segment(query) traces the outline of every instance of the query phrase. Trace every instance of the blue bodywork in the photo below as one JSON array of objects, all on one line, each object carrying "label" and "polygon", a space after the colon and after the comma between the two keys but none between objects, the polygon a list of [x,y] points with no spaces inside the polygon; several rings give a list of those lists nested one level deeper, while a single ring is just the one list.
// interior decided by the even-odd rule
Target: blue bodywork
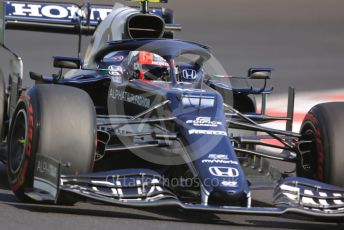
[{"label": "blue bodywork", "polygon": [[[82,70],[71,78],[60,80],[59,84],[73,85],[87,90],[85,85],[95,85],[99,82],[108,82],[111,91],[123,91],[137,95],[143,95],[151,101],[151,107],[165,101],[169,101],[163,113],[175,118],[175,130],[169,131],[179,133],[180,140],[184,145],[189,158],[186,163],[193,169],[194,175],[198,177],[202,188],[207,195],[208,199],[214,203],[235,204],[242,204],[246,205],[249,193],[247,181],[228,136],[226,118],[223,105],[223,98],[221,94],[203,83],[203,75],[196,79],[194,84],[189,84],[177,81],[176,73],[171,71],[172,79],[168,82],[149,82],[136,79],[123,79],[123,83],[119,84],[110,81],[111,77],[106,77],[106,72],[102,75],[100,71],[96,70],[86,79]],[[207,47],[196,43],[177,40],[163,39],[137,39],[112,42],[96,54],[94,58],[95,62],[100,64],[106,54],[116,51],[149,51],[159,55],[167,60],[172,60],[179,55],[192,54],[200,56],[199,69],[204,61],[209,59],[211,55]],[[115,99],[112,105],[126,108],[123,114],[114,114],[109,111],[110,115],[124,115],[135,116],[148,108]],[[214,126],[196,126],[191,122],[208,117]],[[209,158],[215,155],[220,155],[224,159],[219,161]],[[103,89],[104,93],[110,89]],[[98,95],[101,90],[97,89]],[[79,78],[83,75],[83,80]],[[116,112],[121,110],[117,108]]]}]

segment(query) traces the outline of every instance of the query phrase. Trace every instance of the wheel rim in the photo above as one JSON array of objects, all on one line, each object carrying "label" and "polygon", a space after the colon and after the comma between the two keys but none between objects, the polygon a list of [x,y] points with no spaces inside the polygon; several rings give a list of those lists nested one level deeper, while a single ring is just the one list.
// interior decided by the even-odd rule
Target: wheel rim
[{"label": "wheel rim", "polygon": [[12,130],[13,130],[10,137],[9,150],[9,167],[12,173],[15,174],[19,171],[25,158],[25,149],[27,137],[27,117],[25,109],[21,109],[17,114],[14,121]]},{"label": "wheel rim", "polygon": [[[316,135],[314,129],[311,124],[306,124],[303,128],[301,132],[302,136],[302,139],[307,141],[311,141],[311,143],[307,144],[307,148],[310,152],[303,155],[301,159],[301,166],[306,173],[308,178],[316,179],[320,179],[318,177],[318,171],[317,152],[317,148]],[[305,168],[304,166],[305,164],[309,166],[309,168]]]}]

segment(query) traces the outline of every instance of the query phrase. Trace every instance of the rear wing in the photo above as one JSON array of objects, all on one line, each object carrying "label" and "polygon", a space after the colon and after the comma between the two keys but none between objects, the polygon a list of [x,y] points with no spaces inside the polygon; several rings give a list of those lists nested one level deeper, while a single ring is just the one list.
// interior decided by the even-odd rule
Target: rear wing
[{"label": "rear wing", "polygon": [[[1,1],[3,5],[4,23],[4,29],[21,30],[43,32],[59,33],[85,35],[92,35],[100,22],[106,18],[112,11],[112,5],[94,5],[87,3],[81,6],[69,3],[51,3],[15,1]],[[158,15],[164,19],[166,24],[165,30],[170,31],[179,30],[181,29],[179,25],[174,25],[173,12],[170,10],[162,8],[150,8],[149,13]]]},{"label": "rear wing", "polygon": [[4,2],[5,15],[5,28],[8,29],[34,31],[73,34],[79,34],[80,32],[85,35],[92,35],[98,23],[102,20],[112,11],[112,7],[108,6],[94,6],[88,5],[83,8],[74,4],[66,3],[49,3],[33,2],[11,1]]}]

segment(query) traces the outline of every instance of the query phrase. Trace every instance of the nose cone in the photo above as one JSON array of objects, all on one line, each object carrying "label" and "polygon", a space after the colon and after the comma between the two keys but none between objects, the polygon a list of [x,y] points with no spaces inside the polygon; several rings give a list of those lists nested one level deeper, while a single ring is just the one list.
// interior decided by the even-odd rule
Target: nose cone
[{"label": "nose cone", "polygon": [[[246,206],[249,192],[249,189],[247,181],[243,171],[239,164],[232,164],[238,162],[233,160],[231,165],[222,166],[210,166],[209,168],[210,176],[212,176],[212,182],[218,182],[212,184],[212,187],[207,187],[210,193],[208,199],[208,204],[219,205],[225,205]],[[226,161],[217,161],[223,163]]]}]

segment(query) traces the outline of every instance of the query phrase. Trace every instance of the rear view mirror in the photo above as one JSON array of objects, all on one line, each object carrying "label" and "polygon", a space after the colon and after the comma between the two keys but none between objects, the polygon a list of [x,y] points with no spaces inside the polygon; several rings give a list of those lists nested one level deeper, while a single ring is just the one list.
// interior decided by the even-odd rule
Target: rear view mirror
[{"label": "rear view mirror", "polygon": [[248,70],[248,78],[253,79],[265,79],[263,80],[270,79],[271,77],[271,73],[273,69],[274,68],[266,67],[253,67]]},{"label": "rear view mirror", "polygon": [[64,57],[56,56],[58,57],[53,57],[54,59],[54,64],[53,62],[54,67],[59,68],[75,69],[79,69],[81,68],[81,64],[82,62],[80,58],[70,57]]}]

